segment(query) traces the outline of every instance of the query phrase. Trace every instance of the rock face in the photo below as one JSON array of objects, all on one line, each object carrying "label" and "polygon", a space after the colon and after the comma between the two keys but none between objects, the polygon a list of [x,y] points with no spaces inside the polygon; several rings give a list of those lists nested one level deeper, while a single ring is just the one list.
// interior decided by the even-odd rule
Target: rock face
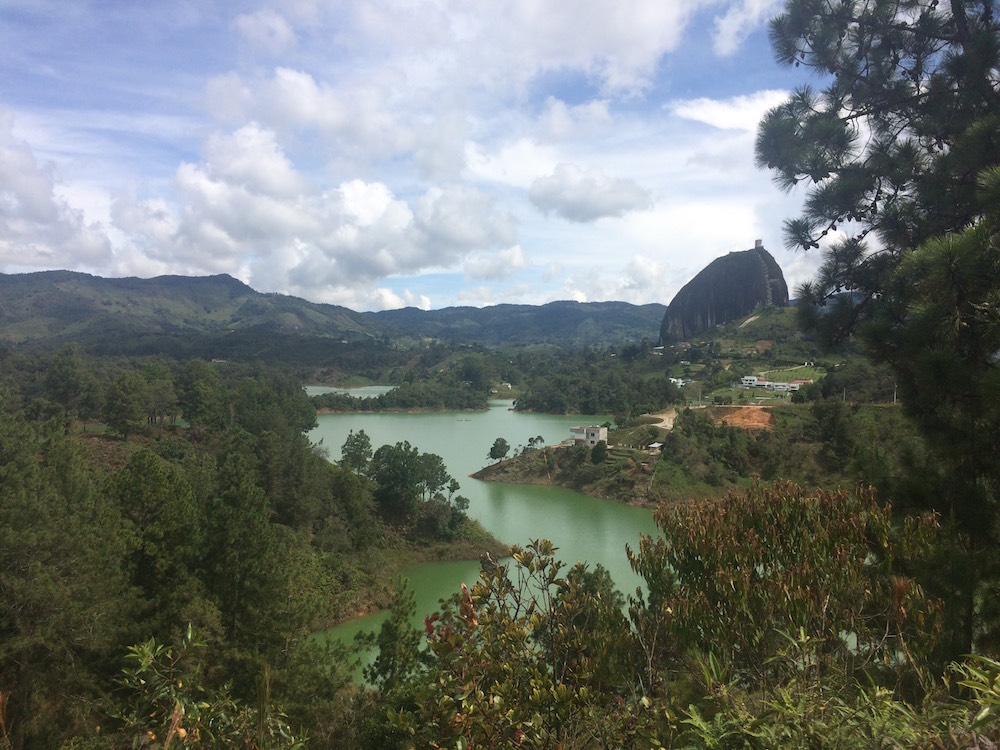
[{"label": "rock face", "polygon": [[715,326],[744,317],[759,307],[787,305],[789,299],[787,286],[780,268],[772,256],[759,243],[751,250],[730,253],[713,261],[681,289],[668,306],[661,324],[660,343],[695,336]]}]

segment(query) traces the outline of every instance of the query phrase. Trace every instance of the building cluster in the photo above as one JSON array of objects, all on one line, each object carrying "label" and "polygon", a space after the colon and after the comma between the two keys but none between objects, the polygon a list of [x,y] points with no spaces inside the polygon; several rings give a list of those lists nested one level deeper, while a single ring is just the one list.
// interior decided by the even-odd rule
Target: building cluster
[{"label": "building cluster", "polygon": [[769,391],[780,392],[791,392],[798,391],[801,386],[809,384],[813,382],[812,380],[798,379],[787,382],[778,382],[770,381],[751,375],[741,377],[739,384],[740,387],[751,389],[754,388],[762,388]]}]

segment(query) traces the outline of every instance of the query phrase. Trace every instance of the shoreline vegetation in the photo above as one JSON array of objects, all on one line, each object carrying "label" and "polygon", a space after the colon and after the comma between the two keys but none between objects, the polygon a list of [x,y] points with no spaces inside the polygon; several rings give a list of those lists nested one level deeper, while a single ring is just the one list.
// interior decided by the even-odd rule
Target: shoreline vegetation
[{"label": "shoreline vegetation", "polygon": [[417,542],[399,537],[395,539],[387,539],[387,546],[376,554],[372,568],[379,571],[378,579],[371,588],[361,587],[355,592],[356,596],[346,601],[337,616],[329,621],[321,624],[320,631],[393,607],[398,593],[394,584],[407,568],[423,563],[478,560],[485,552],[498,559],[508,556],[510,547],[493,536],[475,519],[466,518],[457,531],[454,540],[430,542],[421,541]]},{"label": "shoreline vegetation", "polygon": [[705,406],[672,408],[643,416],[627,427],[609,430],[607,445],[566,444],[528,449],[484,467],[469,476],[478,480],[556,486],[575,490],[593,498],[611,500],[633,506],[656,509],[662,504],[719,498],[732,490],[745,490],[757,479],[766,483],[785,478],[810,487],[851,487],[860,482],[883,487],[900,468],[889,456],[905,456],[916,437],[896,404],[846,405],[836,400],[805,404]]},{"label": "shoreline vegetation", "polygon": [[643,483],[633,481],[636,473],[645,474],[646,469],[634,466],[624,482],[616,482],[613,489],[602,483],[603,476],[595,476],[595,472],[587,470],[586,457],[581,460],[582,453],[590,454],[590,447],[563,444],[531,450],[484,467],[468,476],[478,480],[534,485],[565,487],[597,499],[613,501],[637,507],[656,508],[660,501],[651,497],[643,488]]}]

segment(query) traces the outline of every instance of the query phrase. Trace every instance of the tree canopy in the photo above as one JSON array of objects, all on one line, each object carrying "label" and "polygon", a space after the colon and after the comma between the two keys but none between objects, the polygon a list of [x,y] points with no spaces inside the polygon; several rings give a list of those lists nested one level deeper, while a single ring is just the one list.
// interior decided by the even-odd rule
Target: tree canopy
[{"label": "tree canopy", "polygon": [[785,189],[805,184],[807,191],[803,214],[785,223],[785,241],[791,247],[822,248],[825,260],[815,281],[801,289],[801,299],[816,305],[839,293],[848,292],[819,323],[831,336],[844,335],[889,285],[889,277],[904,254],[930,238],[967,228],[987,205],[976,184],[981,169],[1000,162],[1000,32],[991,0],[940,2],[936,0],[789,0],[783,12],[771,21],[770,37],[777,60],[784,65],[804,66],[819,75],[824,88],[802,87],[764,117],[756,140],[757,165],[772,170],[776,182]]},{"label": "tree canopy", "polygon": [[844,0],[832,4],[818,0],[787,0],[784,11],[771,22],[771,39],[778,61],[819,72],[825,86],[820,91],[804,86],[764,117],[755,143],[758,166],[770,169],[781,187],[807,186],[803,215],[785,222],[786,244],[805,249],[822,249],[823,260],[816,279],[799,289],[801,319],[830,344],[858,332],[872,358],[891,366],[907,410],[924,432],[946,478],[939,492],[922,500],[948,520],[952,534],[951,575],[939,592],[951,605],[956,654],[999,637],[986,631],[984,623],[995,618],[984,611],[980,602],[993,601],[1000,574],[998,520],[997,421],[995,399],[1000,333],[997,292],[997,231],[1000,226],[1000,29],[991,0],[899,0]]}]

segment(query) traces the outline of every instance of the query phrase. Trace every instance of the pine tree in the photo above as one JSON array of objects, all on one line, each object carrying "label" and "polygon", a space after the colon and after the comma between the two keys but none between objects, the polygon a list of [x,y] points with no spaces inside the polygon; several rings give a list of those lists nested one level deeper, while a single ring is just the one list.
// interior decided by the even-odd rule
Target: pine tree
[{"label": "pine tree", "polygon": [[773,170],[776,183],[786,189],[805,184],[808,190],[802,215],[785,223],[785,239],[787,246],[822,250],[825,259],[817,278],[798,293],[807,311],[836,297],[832,311],[809,321],[832,340],[849,334],[891,284],[891,275],[904,254],[930,238],[967,228],[984,208],[976,183],[982,168],[1000,163],[1000,30],[991,0],[940,2],[936,0],[788,0],[784,12],[771,21],[771,42],[779,63],[805,67],[819,74],[826,87],[819,91],[805,85],[763,118],[756,142],[757,166]]}]

